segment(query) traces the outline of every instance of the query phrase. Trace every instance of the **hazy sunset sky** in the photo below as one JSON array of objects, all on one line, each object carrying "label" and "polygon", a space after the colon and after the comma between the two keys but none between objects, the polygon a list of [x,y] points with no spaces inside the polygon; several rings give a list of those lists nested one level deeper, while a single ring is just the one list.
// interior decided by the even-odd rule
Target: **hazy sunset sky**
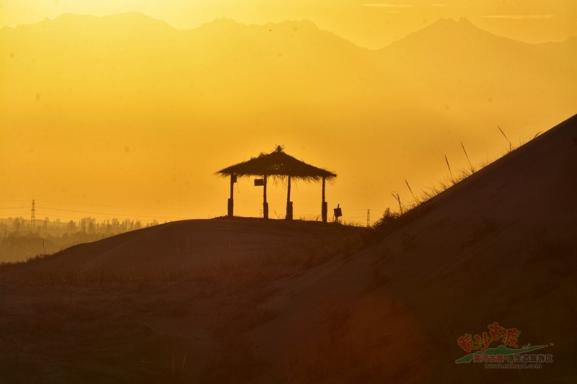
[{"label": "hazy sunset sky", "polygon": [[46,18],[53,18],[64,13],[102,15],[136,11],[161,19],[177,27],[193,27],[217,18],[227,17],[246,23],[260,23],[280,21],[290,19],[310,19],[323,28],[340,34],[363,46],[380,47],[442,17],[468,17],[478,25],[493,32],[528,41],[558,40],[577,33],[577,2],[573,0],[391,0],[384,1],[372,0],[293,0],[289,1],[267,0],[3,0],[0,4],[0,24],[12,26],[25,23],[34,23]]},{"label": "hazy sunset sky", "polygon": [[[342,204],[345,220],[364,224],[368,208],[374,221],[388,208],[399,209],[391,193],[400,192],[405,206],[458,178],[463,169],[484,165],[577,112],[577,7],[576,0],[364,0],[147,0],[2,0],[0,8],[0,88],[0,216],[28,216],[31,199],[37,199],[38,217],[76,218],[90,214],[102,219],[116,216],[167,219],[210,217],[226,214],[228,180],[214,176],[218,170],[283,145],[291,155],[340,175],[328,188],[329,209]],[[296,181],[293,186],[295,217],[316,218],[320,213],[320,185]],[[261,208],[260,193],[247,177],[237,183],[237,214],[257,217]],[[270,185],[271,217],[283,217],[286,192],[285,181],[278,180]],[[447,170],[445,155],[453,168]],[[498,127],[509,135],[505,140]]]}]

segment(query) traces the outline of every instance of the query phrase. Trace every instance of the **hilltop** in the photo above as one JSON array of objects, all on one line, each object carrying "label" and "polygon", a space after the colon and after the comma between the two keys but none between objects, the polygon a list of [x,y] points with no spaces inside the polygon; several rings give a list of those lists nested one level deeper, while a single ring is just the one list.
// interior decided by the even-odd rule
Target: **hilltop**
[{"label": "hilltop", "polygon": [[286,221],[235,218],[231,219],[221,219],[178,221],[121,234],[90,243],[77,245],[52,255],[7,267],[5,279],[10,279],[10,273],[14,272],[15,282],[23,274],[34,281],[48,283],[55,281],[72,279],[82,282],[133,281],[157,281],[175,278],[196,280],[219,273],[222,268],[228,270],[241,269],[252,275],[258,272],[249,270],[261,266],[288,263],[287,271],[278,273],[290,274],[304,267],[321,263],[341,253],[343,249],[357,243],[366,229],[339,225],[325,225],[316,222]]}]

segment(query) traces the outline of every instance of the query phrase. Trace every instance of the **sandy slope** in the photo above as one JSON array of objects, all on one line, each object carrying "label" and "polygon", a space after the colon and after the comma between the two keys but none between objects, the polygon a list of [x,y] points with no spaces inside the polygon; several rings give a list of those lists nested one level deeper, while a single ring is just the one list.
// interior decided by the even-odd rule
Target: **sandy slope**
[{"label": "sandy slope", "polygon": [[263,221],[258,219],[214,219],[177,222],[124,234],[96,242],[77,246],[43,259],[0,268],[0,367],[3,383],[122,382],[188,382],[211,383],[249,381],[261,375],[266,362],[254,355],[244,336],[246,332],[275,318],[277,313],[259,306],[265,299],[276,294],[275,284],[346,255],[358,247],[365,229],[337,225],[306,222]]},{"label": "sandy slope", "polygon": [[[376,237],[376,243],[311,284],[292,282],[285,289],[296,289],[296,298],[281,304],[285,315],[254,333],[256,339],[270,351],[277,351],[282,366],[312,382],[311,371],[328,382],[423,382],[455,383],[470,382],[574,382],[577,378],[574,362],[577,345],[577,300],[575,296],[577,287],[577,121],[574,117],[452,188],[418,210],[400,228],[384,228]],[[527,372],[489,371],[479,366],[455,366],[454,360],[464,354],[457,346],[456,339],[464,333],[480,333],[493,321],[522,330],[521,344],[556,344],[548,352],[555,354],[556,364],[542,370]],[[341,321],[337,332],[329,326],[336,313],[340,313]],[[314,353],[315,368],[305,361]],[[311,341],[322,352],[310,350]],[[288,358],[291,349],[298,351]]]},{"label": "sandy slope", "polygon": [[296,265],[300,263],[316,264],[332,253],[340,252],[341,246],[357,234],[361,234],[365,229],[334,225],[324,225],[312,222],[295,222],[273,221],[267,222],[257,219],[222,219],[181,221],[131,232],[92,243],[72,247],[53,256],[14,268],[19,272],[25,269],[27,274],[35,274],[40,280],[50,275],[55,277],[72,275],[79,279],[161,279],[174,275],[195,278],[200,274],[221,268],[244,268],[253,264],[289,261]]},{"label": "sandy slope", "polygon": [[[77,247],[41,261],[0,269],[0,367],[7,382],[80,382],[311,383],[521,383],[572,383],[577,379],[574,363],[577,346],[577,278],[577,117],[574,117],[467,179],[394,224],[377,229],[361,247],[358,242],[359,230],[331,225],[235,220],[189,221],[152,228]],[[521,371],[486,370],[481,366],[456,366],[453,361],[463,355],[455,341],[461,334],[481,332],[492,321],[522,330],[520,344],[551,344],[556,363],[541,370]]]}]

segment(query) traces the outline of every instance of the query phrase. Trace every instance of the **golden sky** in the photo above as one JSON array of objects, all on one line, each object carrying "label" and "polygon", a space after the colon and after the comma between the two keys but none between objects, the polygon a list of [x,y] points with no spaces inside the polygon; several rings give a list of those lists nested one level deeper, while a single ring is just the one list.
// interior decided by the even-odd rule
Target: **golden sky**
[{"label": "golden sky", "polygon": [[293,0],[289,1],[269,0],[3,0],[0,4],[0,25],[13,25],[36,22],[46,18],[53,18],[64,13],[102,15],[126,12],[141,12],[153,17],[161,19],[177,27],[193,27],[217,18],[225,17],[248,23],[261,23],[295,19],[310,19],[321,27],[342,35],[361,45],[369,47],[381,47],[441,17],[467,17],[482,27],[499,34],[528,41],[560,40],[577,33],[577,1],[573,0],[358,0]]},{"label": "golden sky", "polygon": [[[289,154],[339,174],[327,191],[331,210],[339,202],[344,208],[345,220],[364,224],[368,208],[376,220],[387,207],[396,207],[391,192],[400,192],[405,206],[414,203],[407,181],[419,198],[451,180],[444,159],[448,155],[455,177],[470,166],[462,150],[463,142],[475,167],[488,163],[510,148],[496,127],[503,127],[515,147],[577,112],[577,39],[551,44],[529,45],[497,37],[485,31],[532,42],[562,40],[577,33],[576,0],[439,0],[376,1],[170,0],[5,0],[0,3],[0,25],[30,25],[0,30],[0,216],[27,215],[31,199],[37,199],[38,217],[76,218],[90,214],[104,220],[112,216],[161,219],[211,217],[225,214],[228,183],[213,172],[284,144]],[[296,217],[316,218],[320,213],[320,185],[298,182],[292,185]],[[258,216],[261,193],[245,178],[237,186],[237,214]],[[284,216],[285,184],[281,180],[270,185],[271,218]],[[379,48],[410,34],[409,38],[379,51],[362,48]],[[136,12],[187,30],[177,30]],[[203,25],[218,18],[230,18],[245,24],[223,20]]]}]

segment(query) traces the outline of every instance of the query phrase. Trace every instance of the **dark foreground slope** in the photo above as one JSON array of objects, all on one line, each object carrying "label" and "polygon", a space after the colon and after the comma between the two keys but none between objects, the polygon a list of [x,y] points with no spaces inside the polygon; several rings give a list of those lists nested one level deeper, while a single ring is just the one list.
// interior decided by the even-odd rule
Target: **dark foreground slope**
[{"label": "dark foreground slope", "polygon": [[[397,222],[378,228],[373,244],[330,272],[328,267],[315,277],[315,272],[286,284],[286,289],[298,289],[289,299],[270,302],[271,306],[284,314],[252,334],[257,342],[277,364],[276,369],[309,382],[344,382],[525,383],[571,383],[577,381],[576,357],[577,353],[577,238],[577,116],[551,130],[450,189]],[[521,330],[520,344],[555,344],[543,352],[554,354],[555,363],[538,370],[517,370],[484,369],[483,364],[458,366],[453,361],[466,354],[457,345],[456,338],[467,333],[482,333],[492,321]]]},{"label": "dark foreground slope", "polygon": [[[70,250],[43,260],[0,269],[0,369],[6,382],[16,382],[293,383],[574,383],[577,379],[575,360],[577,345],[577,201],[577,118],[573,118],[544,134],[435,198],[400,221],[375,230],[365,248],[352,252],[359,230],[308,223],[263,222],[256,220],[225,220],[182,222],[136,232]],[[455,365],[454,360],[464,355],[455,342],[464,333],[481,333],[493,321],[522,330],[520,344],[555,344],[545,352],[554,354],[555,362],[538,370],[489,370],[480,365]]]},{"label": "dark foreground slope", "polygon": [[245,332],[273,319],[276,314],[259,306],[266,298],[275,295],[274,283],[303,273],[330,260],[345,256],[358,247],[365,229],[338,225],[304,222],[265,221],[254,219],[217,219],[176,222],[120,235],[93,243],[76,246],[54,255],[24,263],[0,267],[0,383],[203,383],[244,382],[260,375],[265,363],[254,354],[244,337]]},{"label": "dark foreground slope", "polygon": [[[371,253],[379,257],[380,271],[384,279],[390,278],[389,289],[399,296],[421,321],[434,349],[430,357],[434,364],[434,377],[441,382],[487,382],[491,377],[498,382],[575,382],[577,378],[576,358],[577,342],[577,231],[577,117],[573,117],[446,192],[426,206],[423,214],[381,242]],[[485,370],[478,366],[455,366],[452,360],[465,354],[456,345],[456,338],[466,333],[480,333],[493,321],[522,330],[520,345],[554,343],[554,347],[543,352],[555,354],[555,363],[538,371],[510,372]]]}]

